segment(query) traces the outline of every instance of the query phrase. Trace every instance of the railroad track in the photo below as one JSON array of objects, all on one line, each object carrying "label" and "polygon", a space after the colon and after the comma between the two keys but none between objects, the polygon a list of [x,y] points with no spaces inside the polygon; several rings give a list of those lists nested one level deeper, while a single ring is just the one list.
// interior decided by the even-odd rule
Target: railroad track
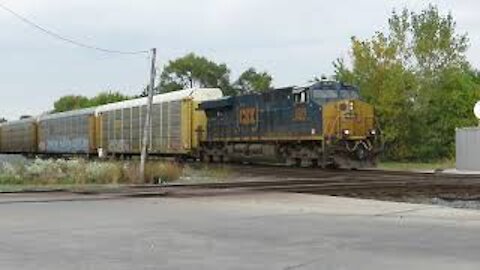
[{"label": "railroad track", "polygon": [[215,183],[187,184],[173,184],[145,186],[133,186],[129,188],[134,192],[140,192],[147,193],[162,190],[171,195],[179,194],[184,195],[222,194],[226,192],[286,192],[314,194],[395,200],[403,201],[405,198],[420,197],[459,199],[480,199],[480,175],[454,175],[438,173],[426,173],[370,170],[354,171],[333,171],[314,169],[305,169],[267,166],[229,166],[233,173],[243,179],[269,179],[267,180],[249,180]]},{"label": "railroad track", "polygon": [[[363,170],[356,171],[340,170],[326,170],[306,168],[297,168],[270,166],[248,165],[209,165],[214,168],[219,167],[226,168],[231,171],[232,177],[223,182],[205,183],[179,183],[156,185],[143,185],[125,186],[120,188],[97,190],[77,190],[73,192],[88,195],[110,194],[117,197],[140,196],[156,196],[160,195],[177,196],[210,196],[220,194],[251,192],[283,192],[327,195],[402,201],[406,198],[441,198],[465,200],[480,200],[480,175],[454,175],[438,173],[424,173],[397,171]],[[70,192],[67,190],[57,190],[56,192]]]}]

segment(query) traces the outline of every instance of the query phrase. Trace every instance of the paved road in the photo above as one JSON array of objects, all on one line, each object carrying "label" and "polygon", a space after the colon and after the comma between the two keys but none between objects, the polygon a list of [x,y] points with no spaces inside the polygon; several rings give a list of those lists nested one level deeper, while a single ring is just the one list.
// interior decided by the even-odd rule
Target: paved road
[{"label": "paved road", "polygon": [[292,194],[253,194],[222,197],[172,198],[153,198],[93,201],[74,201],[47,203],[12,203],[10,198],[4,202],[0,197],[0,269],[225,269],[446,269],[480,269],[480,212],[447,209],[436,206],[414,205]]}]

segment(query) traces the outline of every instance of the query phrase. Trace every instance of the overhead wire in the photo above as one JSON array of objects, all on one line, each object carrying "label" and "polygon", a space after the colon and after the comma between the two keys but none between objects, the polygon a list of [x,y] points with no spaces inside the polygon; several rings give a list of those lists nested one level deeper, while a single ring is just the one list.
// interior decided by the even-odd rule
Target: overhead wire
[{"label": "overhead wire", "polygon": [[52,31],[34,22],[23,16],[6,6],[0,2],[0,8],[11,14],[21,21],[42,32],[52,37],[74,45],[84,48],[98,51],[106,53],[120,54],[129,55],[148,54],[149,52],[148,50],[130,51],[117,50],[105,48],[88,44],[66,37]]}]

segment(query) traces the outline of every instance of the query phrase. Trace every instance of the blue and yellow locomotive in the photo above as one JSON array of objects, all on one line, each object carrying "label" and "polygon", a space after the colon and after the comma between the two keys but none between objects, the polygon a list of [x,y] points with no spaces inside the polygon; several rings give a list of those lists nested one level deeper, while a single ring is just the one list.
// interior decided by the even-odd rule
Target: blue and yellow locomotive
[{"label": "blue and yellow locomotive", "polygon": [[285,163],[290,165],[353,168],[374,167],[380,148],[379,131],[376,126],[373,106],[364,102],[360,98],[358,88],[333,81],[322,81],[306,87],[292,87],[273,90],[258,94],[250,94],[203,102],[199,108],[207,113],[207,133],[202,135],[203,139],[199,154],[202,160],[214,162],[252,162]]}]

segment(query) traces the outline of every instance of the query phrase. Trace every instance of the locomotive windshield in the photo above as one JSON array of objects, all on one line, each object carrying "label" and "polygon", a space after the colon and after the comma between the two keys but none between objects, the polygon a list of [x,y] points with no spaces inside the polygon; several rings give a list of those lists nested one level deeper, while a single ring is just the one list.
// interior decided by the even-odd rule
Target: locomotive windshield
[{"label": "locomotive windshield", "polygon": [[358,90],[354,89],[353,90],[349,89],[351,90],[341,90],[340,93],[340,99],[357,99],[361,98],[359,96]]},{"label": "locomotive windshield", "polygon": [[312,94],[312,98],[319,104],[324,104],[332,101],[344,99],[358,99],[360,98],[358,89],[356,87],[345,85],[337,82],[323,81],[325,82],[320,82],[310,87],[310,89]]}]

